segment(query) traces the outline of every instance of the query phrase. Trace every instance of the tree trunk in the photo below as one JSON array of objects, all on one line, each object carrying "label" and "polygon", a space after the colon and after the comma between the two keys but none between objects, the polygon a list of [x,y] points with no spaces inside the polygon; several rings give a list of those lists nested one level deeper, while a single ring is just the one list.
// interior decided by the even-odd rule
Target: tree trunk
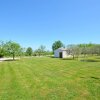
[{"label": "tree trunk", "polygon": [[13,60],[15,60],[15,54],[13,52]]},{"label": "tree trunk", "polygon": [[79,57],[79,56],[78,54],[77,57],[77,61]]},{"label": "tree trunk", "polygon": [[74,54],[73,56],[73,61],[74,59]]},{"label": "tree trunk", "polygon": [[86,54],[84,54],[84,59],[86,56]]}]

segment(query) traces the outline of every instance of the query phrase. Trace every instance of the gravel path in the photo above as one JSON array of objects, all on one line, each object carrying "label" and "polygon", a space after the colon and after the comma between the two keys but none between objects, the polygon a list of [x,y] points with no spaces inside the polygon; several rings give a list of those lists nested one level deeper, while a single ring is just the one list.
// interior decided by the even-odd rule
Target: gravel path
[{"label": "gravel path", "polygon": [[[13,60],[13,58],[0,58],[0,62],[9,60]],[[19,59],[21,58],[15,58],[15,60]]]}]

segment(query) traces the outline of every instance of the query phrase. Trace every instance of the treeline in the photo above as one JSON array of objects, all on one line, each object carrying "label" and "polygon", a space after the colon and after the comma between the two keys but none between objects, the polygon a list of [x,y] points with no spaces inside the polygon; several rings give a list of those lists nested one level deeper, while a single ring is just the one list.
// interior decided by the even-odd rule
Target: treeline
[{"label": "treeline", "polygon": [[33,51],[31,47],[29,47],[25,50],[27,51],[23,53],[25,53],[25,56],[41,56],[52,55],[54,53],[51,51],[45,49],[47,48],[43,45],[41,45],[38,49],[34,50]]},{"label": "treeline", "polygon": [[85,44],[75,44],[77,45],[71,44],[66,46],[59,40],[57,41],[55,41],[52,46],[53,53],[54,51],[55,50],[62,47],[67,49],[67,53],[73,57],[74,58],[72,59],[77,58],[80,56],[87,57],[85,56],[94,55],[100,55],[100,44],[95,44],[91,43]]},{"label": "treeline", "polygon": [[52,51],[46,50],[46,47],[43,45],[41,45],[38,49],[34,50],[30,47],[26,48],[24,48],[18,43],[11,41],[3,42],[5,41],[0,41],[0,58],[6,56],[12,56],[14,60],[15,56],[40,56],[53,55],[54,50],[55,50],[61,47],[67,48],[67,53],[70,55],[72,55],[73,59],[76,58],[78,58],[80,56],[87,57],[85,56],[94,55],[100,55],[100,44],[95,44],[91,43],[85,44],[79,44],[75,45],[73,44],[65,46],[60,40],[56,41],[52,44]]},{"label": "treeline", "polygon": [[39,56],[50,55],[54,54],[50,51],[46,50],[46,47],[42,45],[38,48],[39,49],[34,50],[30,47],[26,48],[23,48],[20,44],[13,41],[9,41],[5,42],[4,41],[0,41],[0,58],[1,58],[5,56],[12,56],[14,61],[15,56]]},{"label": "treeline", "polygon": [[100,44],[97,44],[89,43],[87,44],[82,44],[72,45],[72,44],[67,46],[68,53],[72,55],[74,60],[75,57],[79,58],[77,57],[81,56],[85,57],[91,55],[93,56],[94,55],[99,56],[100,54]]}]

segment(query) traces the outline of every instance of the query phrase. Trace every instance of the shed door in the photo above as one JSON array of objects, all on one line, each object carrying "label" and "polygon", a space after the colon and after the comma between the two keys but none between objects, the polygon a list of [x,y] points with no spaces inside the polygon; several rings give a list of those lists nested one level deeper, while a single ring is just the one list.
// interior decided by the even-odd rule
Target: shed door
[{"label": "shed door", "polygon": [[62,58],[62,52],[59,52],[59,57]]}]

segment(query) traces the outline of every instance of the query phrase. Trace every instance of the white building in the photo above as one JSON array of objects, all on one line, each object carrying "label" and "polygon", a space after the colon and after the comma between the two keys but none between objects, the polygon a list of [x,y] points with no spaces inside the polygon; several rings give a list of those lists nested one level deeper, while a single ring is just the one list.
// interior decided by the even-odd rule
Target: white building
[{"label": "white building", "polygon": [[54,57],[61,58],[67,58],[72,56],[70,55],[68,50],[65,48],[59,48],[55,50],[54,53]]}]

